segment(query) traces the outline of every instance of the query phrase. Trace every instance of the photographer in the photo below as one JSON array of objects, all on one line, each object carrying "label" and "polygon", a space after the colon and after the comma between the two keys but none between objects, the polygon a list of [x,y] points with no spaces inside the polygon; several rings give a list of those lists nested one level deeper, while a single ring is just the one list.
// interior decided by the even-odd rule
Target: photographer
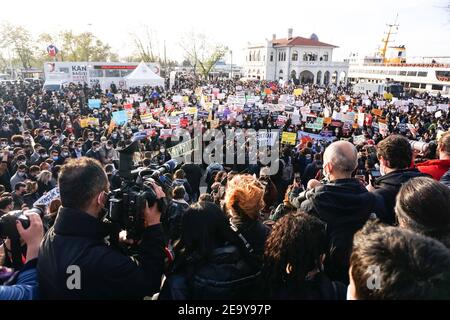
[{"label": "photographer", "polygon": [[[17,230],[21,239],[27,244],[26,259],[26,264],[19,270],[18,274],[13,275],[8,281],[8,285],[0,285],[0,300],[31,300],[37,298],[38,290],[37,272],[36,268],[39,246],[43,237],[43,225],[40,217],[37,213],[29,212],[24,213],[29,217],[30,225],[26,230],[17,219]],[[10,271],[1,267],[0,268],[0,272],[1,278],[7,275]]]},{"label": "photographer", "polygon": [[[104,205],[106,205],[108,189],[108,180],[105,172],[99,162],[85,157],[75,160],[71,160],[63,166],[59,178],[60,197],[62,205],[60,209],[54,225],[47,234],[42,244],[39,259],[38,269],[42,298],[47,299],[141,299],[159,291],[163,269],[164,259],[164,248],[163,235],[160,224],[160,217],[162,209],[160,203],[165,196],[161,188],[152,182],[152,188],[156,196],[156,201],[150,204],[146,200],[143,214],[145,229],[141,240],[138,244],[137,264],[129,257],[106,245],[104,238],[107,234],[107,230],[102,222]],[[71,290],[68,286],[71,269],[74,265],[79,270],[78,279],[79,285]]]}]

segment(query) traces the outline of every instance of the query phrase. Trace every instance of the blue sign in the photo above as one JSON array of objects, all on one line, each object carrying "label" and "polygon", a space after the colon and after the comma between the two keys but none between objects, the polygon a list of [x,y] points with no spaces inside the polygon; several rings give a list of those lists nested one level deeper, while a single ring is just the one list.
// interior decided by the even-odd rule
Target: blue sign
[{"label": "blue sign", "polygon": [[122,111],[117,111],[112,113],[112,118],[116,125],[121,125],[125,124],[128,120],[128,118],[127,114],[125,110],[120,110]]},{"label": "blue sign", "polygon": [[101,100],[99,99],[89,99],[88,101],[88,105],[90,109],[96,109],[100,108],[101,104]]}]

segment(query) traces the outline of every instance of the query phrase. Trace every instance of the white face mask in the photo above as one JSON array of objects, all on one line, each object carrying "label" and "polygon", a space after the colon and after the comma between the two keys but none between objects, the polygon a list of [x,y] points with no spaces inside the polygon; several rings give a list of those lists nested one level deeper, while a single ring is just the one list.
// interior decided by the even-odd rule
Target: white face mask
[{"label": "white face mask", "polygon": [[381,176],[384,176],[386,173],[384,169],[384,164],[383,166],[380,162],[380,172]]}]

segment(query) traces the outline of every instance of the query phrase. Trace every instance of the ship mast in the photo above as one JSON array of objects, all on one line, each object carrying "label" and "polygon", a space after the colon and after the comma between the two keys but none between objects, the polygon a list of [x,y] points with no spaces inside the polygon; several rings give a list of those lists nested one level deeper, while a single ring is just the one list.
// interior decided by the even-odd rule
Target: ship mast
[{"label": "ship mast", "polygon": [[391,35],[397,34],[392,32],[392,28],[397,27],[398,29],[399,25],[397,23],[398,17],[398,13],[397,15],[394,24],[387,24],[387,25],[389,28],[387,35],[385,39],[383,39],[383,47],[380,52],[381,56],[383,60],[383,63],[386,63],[386,54],[389,42],[391,42],[390,39]]}]

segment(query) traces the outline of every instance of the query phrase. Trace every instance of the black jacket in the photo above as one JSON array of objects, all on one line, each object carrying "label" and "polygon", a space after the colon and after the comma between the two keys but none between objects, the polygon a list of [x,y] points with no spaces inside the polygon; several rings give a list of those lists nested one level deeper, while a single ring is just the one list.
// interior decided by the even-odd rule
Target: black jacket
[{"label": "black jacket", "polygon": [[325,273],[321,272],[306,280],[302,283],[285,282],[283,287],[277,289],[270,293],[268,292],[264,292],[268,295],[268,299],[275,300],[346,300],[347,287],[342,282],[331,281]]},{"label": "black jacket", "polygon": [[[109,247],[103,242],[107,232],[103,223],[88,214],[78,210],[67,208],[61,208],[54,225],[45,236],[39,253],[38,272],[41,298],[49,299],[141,299],[158,291],[160,287],[165,255],[164,250],[163,236],[160,225],[151,226],[145,230],[137,258],[139,265],[135,263],[132,259]],[[72,283],[69,278],[73,273],[68,272],[69,266],[78,266],[81,274],[81,288],[69,290],[66,282]]]},{"label": "black jacket", "polygon": [[260,290],[258,290],[260,283],[260,270],[253,267],[245,260],[244,256],[239,248],[231,245],[227,245],[214,249],[207,259],[192,257],[187,258],[180,255],[174,262],[174,270],[167,277],[161,290],[159,297],[160,300],[225,300],[250,299],[259,298]]},{"label": "black jacket", "polygon": [[373,194],[368,192],[364,186],[356,179],[339,179],[305,192],[299,196],[295,191],[291,192],[290,197],[290,202],[296,207],[309,214],[315,215],[320,219],[327,224],[328,248],[328,253],[324,264],[326,272],[330,278],[348,284],[348,277],[349,259],[352,249],[353,236],[366,222],[373,212],[377,214],[383,213],[383,204],[381,200]]},{"label": "black jacket", "polygon": [[374,186],[377,190],[373,193],[383,198],[385,206],[385,215],[379,216],[381,221],[387,224],[394,225],[396,221],[394,209],[397,195],[402,185],[408,181],[413,178],[420,177],[424,177],[429,176],[422,173],[416,169],[408,169],[406,170],[400,170],[389,173],[376,179]]},{"label": "black jacket", "polygon": [[450,170],[442,176],[440,182],[447,186],[448,187],[450,187]]},{"label": "black jacket", "polygon": [[238,232],[242,234],[245,239],[250,245],[254,251],[256,259],[262,259],[264,251],[265,243],[270,231],[269,227],[268,227],[258,220],[254,220],[247,217],[243,217],[233,216],[231,219],[231,223],[237,228]]},{"label": "black jacket", "polygon": [[199,193],[200,182],[202,177],[202,171],[199,165],[195,164],[184,164],[181,168],[185,173],[185,177],[188,181],[194,193]]},{"label": "black jacket", "polygon": [[182,221],[184,214],[189,208],[189,204],[183,200],[172,200],[170,204],[167,209],[161,216],[161,224],[163,228],[164,233],[167,239],[176,240],[180,238],[182,230]]}]

